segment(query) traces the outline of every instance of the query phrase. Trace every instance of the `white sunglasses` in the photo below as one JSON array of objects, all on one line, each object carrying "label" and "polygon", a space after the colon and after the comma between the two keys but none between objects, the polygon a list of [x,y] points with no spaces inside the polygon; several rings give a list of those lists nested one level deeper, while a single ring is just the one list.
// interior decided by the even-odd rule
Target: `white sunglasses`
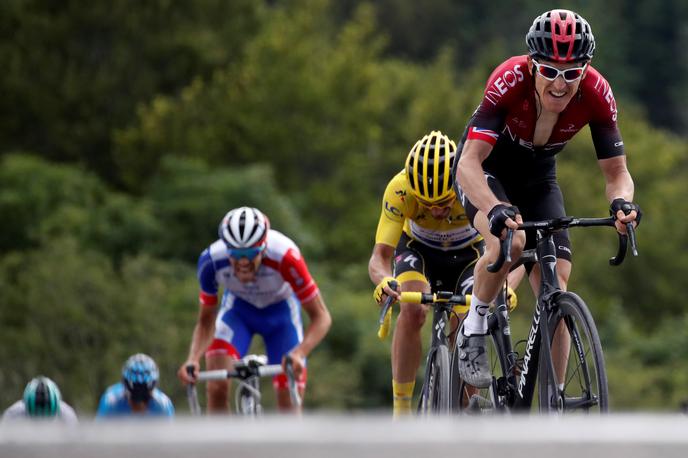
[{"label": "white sunglasses", "polygon": [[545,64],[541,64],[534,60],[532,60],[537,72],[544,78],[550,81],[554,81],[560,74],[567,83],[573,83],[581,78],[588,64],[586,62],[583,66],[579,67],[570,68],[562,70],[556,68]]}]

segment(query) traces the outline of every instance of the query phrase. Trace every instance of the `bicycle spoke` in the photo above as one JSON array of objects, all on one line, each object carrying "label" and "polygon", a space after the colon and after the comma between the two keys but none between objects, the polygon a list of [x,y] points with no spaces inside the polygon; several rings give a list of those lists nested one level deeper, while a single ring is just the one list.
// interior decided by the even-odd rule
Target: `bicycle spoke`
[{"label": "bicycle spoke", "polygon": [[606,412],[608,407],[608,399],[606,375],[601,347],[592,318],[585,304],[576,295],[568,293],[557,299],[558,315],[565,325],[565,329],[568,333],[568,357],[564,359],[566,366],[563,375],[563,389],[553,394],[549,388],[548,376],[544,373],[544,385],[541,389],[540,396],[541,404],[562,412]]}]

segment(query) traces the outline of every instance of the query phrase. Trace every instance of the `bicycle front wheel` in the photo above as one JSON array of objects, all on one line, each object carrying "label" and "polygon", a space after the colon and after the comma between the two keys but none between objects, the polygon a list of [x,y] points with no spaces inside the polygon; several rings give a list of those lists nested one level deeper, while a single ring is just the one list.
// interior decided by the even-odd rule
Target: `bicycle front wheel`
[{"label": "bicycle front wheel", "polygon": [[[551,355],[541,354],[539,369],[539,395],[540,411],[547,412],[571,413],[575,412],[592,413],[603,413],[608,411],[609,398],[606,372],[602,348],[598,332],[591,314],[585,302],[574,293],[564,292],[556,298],[549,324]],[[556,373],[558,389],[551,382],[550,363]]]},{"label": "bicycle front wheel", "polygon": [[242,416],[255,417],[262,414],[261,398],[259,389],[260,389],[259,383],[257,379],[249,379],[236,389],[235,401],[237,413]]},{"label": "bicycle front wheel", "polygon": [[440,345],[435,349],[430,358],[426,370],[426,378],[424,382],[419,405],[419,412],[424,415],[445,415],[450,412],[451,404],[450,379],[450,364],[448,348],[444,345]]}]

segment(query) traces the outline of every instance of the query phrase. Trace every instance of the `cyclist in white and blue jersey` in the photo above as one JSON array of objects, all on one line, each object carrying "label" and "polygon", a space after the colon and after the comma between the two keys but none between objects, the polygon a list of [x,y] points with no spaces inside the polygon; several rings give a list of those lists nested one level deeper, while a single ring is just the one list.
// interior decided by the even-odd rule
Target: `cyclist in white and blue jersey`
[{"label": "cyclist in white and blue jersey", "polygon": [[[199,297],[199,312],[187,358],[178,371],[178,376],[184,384],[193,383],[200,366],[200,358],[205,355],[206,369],[231,369],[234,361],[247,355],[254,334],[260,335],[264,341],[269,364],[285,364],[287,355],[291,359],[299,390],[303,396],[307,379],[306,358],[328,332],[331,322],[331,317],[318,288],[297,245],[285,235],[270,228],[269,218],[255,207],[241,207],[229,211],[222,220],[218,229],[219,238],[201,253],[198,263]],[[229,381],[212,381],[207,384],[208,412],[213,413],[228,413]],[[278,409],[285,411],[299,410],[291,402],[286,376],[281,374],[272,378]],[[301,317],[302,308],[311,321],[304,331]],[[193,375],[189,375],[187,367],[193,367]]]}]

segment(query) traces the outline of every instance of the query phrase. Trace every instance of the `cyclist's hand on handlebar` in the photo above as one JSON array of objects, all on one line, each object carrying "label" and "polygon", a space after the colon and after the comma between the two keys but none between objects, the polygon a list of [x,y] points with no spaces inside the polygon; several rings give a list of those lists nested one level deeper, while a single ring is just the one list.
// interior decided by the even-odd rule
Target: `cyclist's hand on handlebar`
[{"label": "cyclist's hand on handlebar", "polygon": [[178,377],[184,385],[196,382],[196,377],[200,370],[200,363],[197,361],[186,361],[179,369],[177,373]]},{"label": "cyclist's hand on handlebar", "polygon": [[291,359],[295,378],[299,380],[304,369],[305,361],[305,356],[297,349],[293,349],[289,354],[284,356],[282,360],[282,367],[286,374],[286,368],[287,356]]},{"label": "cyclist's hand on handlebar", "polygon": [[515,230],[518,229],[518,224],[522,223],[522,219],[519,210],[516,206],[512,206],[501,203],[494,206],[487,214],[489,229],[492,234],[502,239],[506,236],[506,230],[507,228]]},{"label": "cyclist's hand on handlebar", "polygon": [[376,287],[374,291],[373,296],[378,305],[382,304],[387,296],[394,297],[397,301],[400,297],[400,293],[395,289],[398,288],[398,284],[393,277],[384,277],[380,283]]},{"label": "cyclist's hand on handlebar", "polygon": [[615,198],[610,205],[610,214],[616,218],[615,225],[618,232],[622,234],[626,234],[626,223],[633,223],[636,228],[639,224],[641,219],[642,213],[640,206],[632,202],[627,201],[622,198]]}]

